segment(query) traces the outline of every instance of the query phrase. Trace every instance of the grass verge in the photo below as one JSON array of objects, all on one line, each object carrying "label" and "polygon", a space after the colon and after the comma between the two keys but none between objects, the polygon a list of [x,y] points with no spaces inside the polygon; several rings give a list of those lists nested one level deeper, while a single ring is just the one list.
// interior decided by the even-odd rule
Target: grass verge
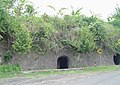
[{"label": "grass verge", "polygon": [[3,74],[5,73],[0,74],[0,78],[7,78],[16,77],[20,77],[35,78],[40,78],[47,77],[52,75],[56,75],[69,74],[83,74],[95,72],[107,72],[116,71],[120,70],[120,66],[100,66],[96,67],[87,67],[81,70],[82,69],[73,69],[63,70],[65,69],[61,70],[56,70],[58,69],[54,70],[56,69],[50,70],[39,71],[35,72],[37,71],[34,72],[34,71],[26,73],[18,72],[20,73],[8,73],[10,72]]}]

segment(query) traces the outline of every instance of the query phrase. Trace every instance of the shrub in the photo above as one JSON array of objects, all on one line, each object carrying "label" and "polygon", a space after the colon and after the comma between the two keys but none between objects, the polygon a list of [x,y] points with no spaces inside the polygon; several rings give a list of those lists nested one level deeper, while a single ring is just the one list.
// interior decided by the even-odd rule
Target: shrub
[{"label": "shrub", "polygon": [[4,59],[6,63],[9,63],[12,57],[10,51],[6,51],[5,56],[4,54]]},{"label": "shrub", "polygon": [[17,64],[14,65],[10,64],[9,65],[5,64],[6,65],[0,65],[0,73],[16,73],[21,71],[21,69],[19,65]]}]

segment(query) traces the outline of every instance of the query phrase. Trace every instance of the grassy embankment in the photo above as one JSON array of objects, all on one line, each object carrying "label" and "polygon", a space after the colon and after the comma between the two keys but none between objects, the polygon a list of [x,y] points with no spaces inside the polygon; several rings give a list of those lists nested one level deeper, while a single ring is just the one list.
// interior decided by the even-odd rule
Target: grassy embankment
[{"label": "grassy embankment", "polygon": [[[10,70],[9,72],[9,69],[7,73],[7,71],[5,72],[0,72],[0,78],[4,78],[19,77],[24,77],[33,78],[37,78],[46,77],[52,75],[67,74],[84,74],[88,73],[89,75],[89,73],[98,72],[105,72],[116,71],[120,70],[120,66],[100,66],[96,67],[87,67],[83,69],[67,69],[63,70],[65,69],[61,70],[54,69],[50,70],[37,71],[33,72],[35,71],[24,73],[20,71],[19,70],[18,72],[19,68],[15,68],[15,67],[13,68],[17,70],[15,71]],[[12,69],[11,67],[10,69]]]}]

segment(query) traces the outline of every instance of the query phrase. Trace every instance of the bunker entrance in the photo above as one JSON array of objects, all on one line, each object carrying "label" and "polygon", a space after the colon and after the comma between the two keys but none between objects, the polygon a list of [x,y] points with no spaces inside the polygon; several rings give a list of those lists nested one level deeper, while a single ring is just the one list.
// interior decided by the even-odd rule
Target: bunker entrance
[{"label": "bunker entrance", "polygon": [[68,61],[69,63],[68,58],[67,56],[62,56],[58,58],[57,63],[57,69],[64,69],[68,68]]},{"label": "bunker entrance", "polygon": [[113,56],[113,58],[115,65],[120,65],[120,54],[117,54]]}]

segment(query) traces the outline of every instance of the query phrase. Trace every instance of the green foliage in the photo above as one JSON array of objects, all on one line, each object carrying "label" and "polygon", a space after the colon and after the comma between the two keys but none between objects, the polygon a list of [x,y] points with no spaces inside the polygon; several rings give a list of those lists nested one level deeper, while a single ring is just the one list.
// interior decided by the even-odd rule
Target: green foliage
[{"label": "green foliage", "polygon": [[11,50],[11,46],[12,42],[14,35],[13,37],[15,30],[14,32],[15,28],[15,24],[16,25],[14,17],[9,14],[8,11],[1,6],[0,7],[0,34],[1,42],[5,42],[3,43],[7,46],[4,48],[7,48],[7,50]]},{"label": "green foliage", "polygon": [[7,11],[2,8],[0,8],[0,32],[5,32],[3,33],[8,32],[9,29],[10,31],[11,26],[10,22],[11,24],[11,18]]},{"label": "green foliage", "polygon": [[115,44],[115,46],[116,48],[115,47],[116,51],[118,51],[119,53],[120,49],[120,40],[119,38]]},{"label": "green foliage", "polygon": [[31,47],[32,41],[31,37],[28,31],[26,31],[28,30],[24,28],[23,30],[23,28],[19,28],[16,32],[16,39],[13,45],[12,46],[15,51],[21,53],[25,53],[29,51]]},{"label": "green foliage", "polygon": [[96,47],[96,42],[94,41],[94,37],[92,32],[90,32],[90,31],[87,27],[83,27],[85,28],[77,29],[75,33],[74,31],[74,37],[72,34],[71,39],[68,40],[63,42],[63,44],[78,52],[85,53],[91,51],[93,51]]},{"label": "green foliage", "polygon": [[[26,0],[15,0],[15,2],[13,2],[11,0],[7,1],[8,0],[3,0],[0,2],[4,4],[3,5],[9,4],[8,3],[9,1],[11,2],[8,6],[11,4],[11,6],[9,9],[4,9],[4,6],[1,5],[0,8],[0,37],[2,41],[6,44],[7,49],[11,51],[13,49],[11,49],[13,46],[14,51],[21,53],[24,53],[28,51],[29,49],[30,51],[32,40],[29,32],[25,26],[23,20],[21,23],[21,16],[20,14],[18,18],[18,15],[12,16],[15,14],[11,14],[10,10],[15,9],[11,7],[16,3],[16,6],[19,6],[18,9],[20,12],[20,10],[24,10],[24,7]],[[20,7],[22,6],[23,8],[23,9],[22,8],[20,9],[19,8]],[[25,8],[27,9],[30,7]],[[26,13],[28,13],[27,11]]]},{"label": "green foliage", "polygon": [[117,8],[116,6],[115,11],[113,15],[113,18],[117,18],[115,19],[120,18],[120,8],[117,4]]},{"label": "green foliage", "polygon": [[117,4],[117,8],[116,6],[115,11],[113,15],[109,17],[108,18],[109,23],[113,25],[114,27],[119,28],[120,26],[119,22],[120,24],[120,8]]},{"label": "green foliage", "polygon": [[[109,41],[112,43],[109,45],[115,52],[119,52],[120,50],[120,28],[119,30],[120,26],[120,23],[119,25],[120,21],[120,8],[117,4],[117,8],[116,6],[115,11],[113,15],[109,17],[108,18],[108,23],[112,25],[112,27],[113,25],[112,30],[115,30],[111,33],[112,34],[108,36],[111,37],[111,39],[109,38],[108,42]],[[109,33],[110,33],[110,32],[109,31]]]},{"label": "green foliage", "polygon": [[93,51],[96,47],[96,42],[95,44],[93,33],[92,34],[88,28],[82,28],[84,29],[80,29],[80,40],[78,45],[79,49],[78,51],[82,52],[86,52]]},{"label": "green foliage", "polygon": [[105,24],[104,28],[105,30],[106,35],[105,35],[103,44],[104,46],[105,47],[110,50],[116,52],[117,50],[116,49],[116,45],[115,44],[118,40],[120,36],[119,31],[120,33],[120,30],[115,28],[111,25],[109,24]]},{"label": "green foliage", "polygon": [[32,5],[27,4],[26,6],[26,10],[25,11],[26,15],[30,16],[31,15],[35,14],[35,10]]},{"label": "green foliage", "polygon": [[32,33],[32,40],[33,38],[32,42],[33,40],[32,47],[34,50],[36,50],[34,49],[45,52],[49,51],[52,47],[53,45],[52,46],[53,42],[52,44],[53,41],[51,40],[51,36],[54,34],[55,30],[53,26],[52,25],[52,24],[48,23],[50,22],[47,22],[40,18],[32,18],[36,21],[34,22],[32,22],[32,23],[35,28],[34,27],[34,32],[30,32]]},{"label": "green foliage", "polygon": [[120,27],[120,23],[119,25],[120,21],[120,19],[118,18],[114,20],[109,22],[111,24],[115,27],[118,28]]},{"label": "green foliage", "polygon": [[6,51],[5,56],[4,54],[4,59],[6,63],[9,63],[12,57],[11,53],[9,52],[11,51]]},{"label": "green foliage", "polygon": [[[119,51],[119,45],[120,47],[119,40],[120,34],[118,30],[114,28],[118,28],[120,27],[119,23],[120,21],[119,17],[120,13],[120,8],[118,7],[117,6],[116,11],[112,17],[110,17],[109,23],[105,22],[98,17],[93,15],[89,17],[88,17],[84,15],[80,12],[82,8],[75,10],[72,7],[72,13],[68,15],[64,15],[64,11],[69,9],[63,8],[62,8],[58,11],[56,15],[52,16],[45,14],[38,16],[34,15],[37,13],[33,5],[26,0],[1,0],[0,3],[0,39],[6,46],[5,48],[8,50],[17,52],[18,53],[25,53],[30,51],[30,50],[34,51],[43,52],[54,51],[65,48],[71,48],[72,50],[84,53],[92,51],[98,46],[99,47],[105,47],[110,48],[110,49]],[[53,9],[55,11],[57,11],[54,7],[50,6],[47,6]],[[8,62],[9,58],[5,60]],[[7,52],[6,55],[8,56]],[[108,25],[111,24],[113,25]]]},{"label": "green foliage", "polygon": [[104,42],[104,40],[106,36],[106,30],[105,32],[106,28],[105,30],[104,25],[102,22],[97,21],[95,22],[89,26],[89,27],[91,31],[94,35],[96,41],[98,45],[99,45]]},{"label": "green foliage", "polygon": [[8,9],[12,8],[14,3],[16,3],[14,2],[18,0],[0,0],[0,6],[1,6],[6,9],[8,10]]},{"label": "green foliage", "polygon": [[21,71],[21,69],[19,65],[18,64],[16,65],[8,64],[10,65],[0,65],[0,74],[3,73],[16,73]]}]

